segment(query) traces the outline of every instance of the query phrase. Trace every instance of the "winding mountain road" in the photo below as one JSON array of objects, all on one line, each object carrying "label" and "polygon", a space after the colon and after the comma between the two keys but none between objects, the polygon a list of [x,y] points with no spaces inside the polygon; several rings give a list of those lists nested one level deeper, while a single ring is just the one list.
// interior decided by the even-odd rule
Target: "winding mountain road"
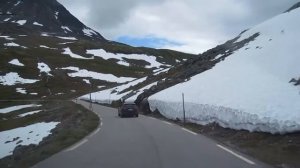
[{"label": "winding mountain road", "polygon": [[[69,148],[41,162],[34,166],[36,168],[52,168],[56,167],[71,168],[127,168],[197,168],[239,168],[270,167],[254,159],[239,153],[219,144],[208,138],[185,129],[171,123],[148,117],[142,115],[138,118],[118,118],[116,109],[93,104],[93,111],[101,117],[101,123],[95,131],[87,137]],[[90,103],[79,101],[80,104],[88,108]]]}]

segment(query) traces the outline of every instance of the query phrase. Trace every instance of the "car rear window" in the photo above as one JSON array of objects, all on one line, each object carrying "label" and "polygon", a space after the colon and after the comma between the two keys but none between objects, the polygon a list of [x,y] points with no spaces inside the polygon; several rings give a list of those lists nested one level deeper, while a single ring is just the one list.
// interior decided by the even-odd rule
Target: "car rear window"
[{"label": "car rear window", "polygon": [[135,108],[137,106],[134,104],[125,104],[124,103],[123,108]]}]

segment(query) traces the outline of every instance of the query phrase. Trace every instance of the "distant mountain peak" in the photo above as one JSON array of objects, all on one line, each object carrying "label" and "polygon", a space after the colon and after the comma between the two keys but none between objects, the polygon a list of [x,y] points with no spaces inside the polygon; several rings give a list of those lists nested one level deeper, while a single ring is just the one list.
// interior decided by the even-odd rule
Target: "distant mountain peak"
[{"label": "distant mountain peak", "polygon": [[21,27],[27,29],[29,33],[35,32],[47,32],[67,36],[79,36],[105,40],[99,33],[86,26],[70,13],[65,7],[55,0],[8,0],[4,1],[0,1],[0,25],[5,23],[5,28],[1,28],[0,31],[4,31],[7,33],[14,33],[15,29],[7,29],[7,27],[12,27],[16,26]]},{"label": "distant mountain peak", "polygon": [[299,2],[295,4],[290,8],[286,11],[284,12],[289,12],[300,7],[300,2]]}]

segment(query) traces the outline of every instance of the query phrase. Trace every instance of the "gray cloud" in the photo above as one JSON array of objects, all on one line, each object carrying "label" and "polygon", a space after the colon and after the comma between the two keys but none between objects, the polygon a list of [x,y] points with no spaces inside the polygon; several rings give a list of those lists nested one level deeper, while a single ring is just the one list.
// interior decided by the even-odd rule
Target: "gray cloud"
[{"label": "gray cloud", "polygon": [[220,0],[216,1],[198,0],[130,0],[114,0],[110,1],[104,0],[58,0],[77,17],[85,23],[98,31],[106,37],[113,40],[121,36],[144,37],[149,35],[185,44],[185,45],[174,48],[170,46],[162,46],[165,47],[190,52],[201,52],[229,39],[235,36],[243,30],[252,27],[261,22],[281,13],[286,10],[299,0]]}]

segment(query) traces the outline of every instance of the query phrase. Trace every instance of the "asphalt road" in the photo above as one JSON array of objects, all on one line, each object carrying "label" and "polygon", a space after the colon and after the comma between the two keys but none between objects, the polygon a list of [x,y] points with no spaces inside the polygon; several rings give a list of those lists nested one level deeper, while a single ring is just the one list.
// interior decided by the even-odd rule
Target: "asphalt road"
[{"label": "asphalt road", "polygon": [[[98,105],[93,105],[93,110],[101,117],[101,126],[87,137],[81,141],[67,149],[41,162],[34,166],[36,168],[123,168],[213,168],[239,168],[270,167],[254,159],[239,153],[229,148],[219,144],[208,138],[190,131],[184,129],[176,125],[153,118],[140,115],[140,118],[118,118],[116,109],[105,107]],[[80,101],[79,103],[89,108],[89,103]]]}]

